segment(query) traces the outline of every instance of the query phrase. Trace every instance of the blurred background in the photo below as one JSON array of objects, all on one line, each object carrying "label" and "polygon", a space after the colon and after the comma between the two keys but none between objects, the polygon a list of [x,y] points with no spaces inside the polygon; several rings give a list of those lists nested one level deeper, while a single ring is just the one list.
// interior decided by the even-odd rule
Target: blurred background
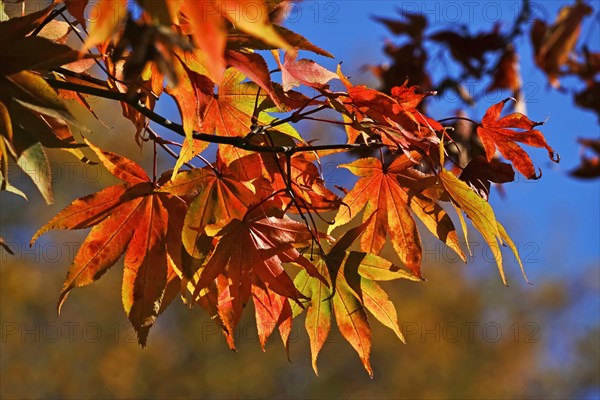
[{"label": "blurred background", "polygon": [[[202,310],[175,302],[158,320],[150,334],[147,348],[138,347],[120,302],[122,261],[94,285],[72,291],[60,317],[56,317],[56,300],[68,268],[86,232],[54,232],[44,235],[31,250],[28,243],[34,232],[72,200],[116,182],[99,166],[84,166],[68,155],[49,150],[56,202],[48,207],[27,177],[17,172],[10,180],[29,195],[28,202],[12,194],[0,192],[1,220],[0,232],[16,254],[12,256],[0,249],[0,397],[10,399],[37,398],[323,398],[386,399],[409,398],[563,398],[600,399],[600,187],[597,181],[581,181],[567,175],[580,161],[576,137],[599,137],[598,116],[574,106],[571,95],[548,89],[545,76],[533,65],[528,35],[517,40],[526,95],[527,114],[534,120],[548,120],[541,130],[562,158],[561,165],[550,165],[545,150],[531,150],[532,158],[545,172],[539,181],[519,181],[505,186],[505,197],[493,190],[490,200],[498,217],[516,242],[532,285],[525,283],[513,257],[505,251],[505,265],[510,287],[503,286],[492,258],[478,235],[471,236],[473,256],[467,266],[423,231],[425,283],[391,282],[385,286],[396,306],[407,344],[400,343],[392,332],[373,321],[373,381],[367,376],[356,354],[337,332],[333,332],[319,358],[319,377],[313,374],[302,318],[295,320],[289,362],[276,333],[270,340],[266,354],[261,351],[249,309],[238,329],[238,353],[230,352],[219,330]],[[497,23],[511,25],[518,13],[521,2],[401,1],[308,1],[297,4],[286,25],[335,55],[334,60],[306,54],[334,71],[339,61],[355,83],[380,84],[364,66],[388,62],[382,50],[391,34],[372,16],[396,17],[399,9],[426,14],[432,29],[464,24],[474,33]],[[149,145],[140,150],[133,142],[133,129],[116,104],[92,98],[102,124],[82,110],[79,117],[94,130],[94,142],[125,155],[150,168],[153,151]],[[342,155],[324,163],[327,185],[352,186],[352,177],[332,166],[350,159]],[[582,24],[582,37],[595,52],[599,50],[598,3],[594,2],[594,14]],[[437,119],[453,115],[460,102],[449,94],[431,102],[429,114]],[[532,17],[552,21],[564,2],[535,2]],[[342,131],[308,123],[297,128],[315,138],[342,138]],[[510,94],[485,98],[468,110],[469,116],[479,120],[489,106]],[[156,110],[176,120],[178,116],[171,101],[160,102]]]}]

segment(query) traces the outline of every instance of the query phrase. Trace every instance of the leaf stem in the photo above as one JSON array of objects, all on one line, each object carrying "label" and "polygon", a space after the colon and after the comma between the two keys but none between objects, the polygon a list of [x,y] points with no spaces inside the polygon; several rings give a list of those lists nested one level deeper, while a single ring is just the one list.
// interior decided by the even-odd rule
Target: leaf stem
[{"label": "leaf stem", "polygon": [[155,141],[153,141],[153,183],[156,184],[157,180],[157,142]]}]

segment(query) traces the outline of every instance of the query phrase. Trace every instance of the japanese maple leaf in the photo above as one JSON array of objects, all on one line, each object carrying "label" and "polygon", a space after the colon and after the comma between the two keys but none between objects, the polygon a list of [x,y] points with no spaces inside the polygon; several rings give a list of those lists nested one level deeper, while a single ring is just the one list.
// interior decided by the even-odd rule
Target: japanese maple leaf
[{"label": "japanese maple leaf", "polygon": [[518,94],[522,84],[522,79],[520,74],[519,59],[518,55],[513,46],[508,46],[504,52],[496,65],[492,83],[486,91],[491,91],[495,89],[507,89],[512,90],[515,96]]},{"label": "japanese maple leaf", "polygon": [[406,149],[411,145],[418,145],[422,142],[428,141],[432,143],[437,143],[435,132],[443,128],[440,123],[422,114],[417,108],[421,101],[432,93],[420,94],[416,92],[417,86],[408,87],[406,83],[402,86],[392,88],[392,96],[364,86],[354,86],[342,73],[338,66],[338,75],[348,91],[348,96],[339,98],[345,109],[345,114],[355,119],[362,130],[369,130],[382,136],[383,142],[387,145]]},{"label": "japanese maple leaf", "polygon": [[263,90],[268,94],[270,98],[278,108],[282,109],[284,106],[281,101],[279,96],[274,89],[271,80],[269,68],[266,61],[261,55],[247,51],[241,50],[237,51],[231,50],[226,50],[226,60],[228,65],[235,68],[258,85]]},{"label": "japanese maple leaf", "polygon": [[42,23],[53,10],[58,2],[54,0],[51,4],[42,9],[24,16],[11,18],[7,20],[3,20],[0,24],[0,33],[4,39],[9,42],[2,45],[8,44],[12,41],[16,40],[29,34]]},{"label": "japanese maple leaf", "polygon": [[513,113],[500,118],[501,113],[504,106],[511,98],[507,98],[489,108],[477,128],[477,133],[483,145],[486,155],[488,161],[491,161],[495,154],[497,147],[503,157],[512,162],[516,169],[529,179],[535,179],[540,177],[536,175],[533,163],[529,156],[516,142],[523,143],[535,147],[544,147],[548,152],[549,156],[552,161],[557,162],[561,159],[547,143],[541,132],[533,128],[544,123],[531,121],[528,117],[520,113]]},{"label": "japanese maple leaf", "polygon": [[85,146],[76,142],[67,121],[71,124],[84,129],[69,110],[59,94],[38,74],[32,71],[21,71],[10,75],[0,75],[0,187],[26,198],[25,194],[10,184],[10,177],[8,160],[12,159],[33,181],[48,204],[53,203],[52,184],[52,173],[45,148],[58,148],[69,152],[84,162],[89,162],[80,149]]},{"label": "japanese maple leaf", "polygon": [[[53,1],[49,6],[36,12],[23,16],[0,21],[0,36],[2,40],[0,44],[0,57],[2,61],[0,72],[5,75],[16,73],[25,70],[46,70],[58,67],[80,59],[89,57],[65,45],[64,37],[67,33],[68,27],[64,22],[54,21],[49,22],[45,20],[56,7],[57,1]],[[31,35],[32,31],[44,24],[44,27],[34,35]]]},{"label": "japanese maple leaf", "polygon": [[[579,138],[578,140],[583,150],[581,157],[581,164],[576,168],[570,172],[570,175],[580,178],[587,179],[591,179],[600,177],[600,139],[591,139]],[[585,151],[587,148],[589,156]]]},{"label": "japanese maple leaf", "polygon": [[[211,318],[220,326],[230,348],[235,351],[235,327],[238,322],[240,313],[246,302],[252,299],[254,304],[256,321],[260,345],[265,350],[267,340],[277,326],[278,327],[285,347],[288,348],[292,324],[292,315],[289,299],[276,293],[268,288],[263,282],[249,276],[236,277],[235,272],[230,275],[227,271],[226,274],[221,274],[206,288],[201,290],[196,300],[209,314]],[[230,280],[231,275],[234,279]]]},{"label": "japanese maple leaf", "polygon": [[[229,288],[228,279],[225,275],[220,275],[206,288],[201,290],[199,295],[194,300],[204,308],[209,314],[210,318],[218,324],[224,335],[230,348],[235,351],[235,343],[234,330],[230,327],[234,325],[233,318],[233,303],[235,299],[229,295]],[[187,288],[189,293],[194,293],[195,289],[194,282],[190,279],[187,283]],[[182,298],[187,302],[186,296]]]},{"label": "japanese maple leaf", "polygon": [[467,72],[476,77],[480,77],[485,66],[485,59],[486,53],[501,49],[506,46],[506,40],[499,30],[499,25],[495,25],[489,32],[481,32],[476,35],[473,35],[467,32],[456,32],[452,30],[447,30],[435,33],[430,38],[434,41],[446,44],[450,51],[453,58],[463,66]]},{"label": "japanese maple leaf", "polygon": [[515,172],[510,164],[494,159],[489,163],[484,156],[476,156],[469,162],[460,175],[459,179],[470,185],[484,200],[488,200],[490,190],[491,182],[498,183],[505,183],[514,181]]},{"label": "japanese maple leaf", "polygon": [[[254,83],[244,81],[246,77],[235,69],[231,68],[226,70],[223,82],[219,87],[216,95],[214,86],[206,86],[200,89],[211,94],[202,117],[201,128],[203,132],[214,133],[224,136],[243,137],[249,134],[258,95],[261,102],[265,98],[259,96],[259,86]],[[294,128],[288,124],[282,124],[272,129],[301,141],[302,139]],[[258,123],[267,124],[274,119],[263,112],[258,117]],[[241,158],[241,151],[233,150],[237,155],[233,158]]]},{"label": "japanese maple leaf", "polygon": [[255,280],[277,294],[298,302],[303,296],[294,285],[292,280],[283,268],[283,263],[294,262],[302,267],[312,276],[324,279],[310,262],[302,256],[294,246],[308,243],[313,237],[304,224],[288,219],[265,215],[261,209],[253,208],[242,220],[234,219],[218,232],[216,246],[202,269],[198,270],[194,298],[201,294],[202,289],[209,287],[216,278],[220,296],[227,291],[226,299],[219,299],[220,304],[227,300],[228,316],[222,318],[228,331],[232,333],[239,320],[243,308],[251,294],[251,284]]},{"label": "japanese maple leaf", "polygon": [[[341,334],[355,349],[368,373],[372,376],[373,372],[370,363],[371,337],[371,329],[368,321],[367,310],[378,320],[393,331],[401,341],[405,341],[399,327],[396,310],[385,292],[376,281],[387,281],[401,278],[419,282],[411,273],[376,255],[362,252],[348,251],[353,242],[365,232],[373,215],[366,222],[350,230],[333,246],[325,257],[318,260],[315,264],[320,274],[330,280],[330,270],[336,278],[334,292],[322,281],[310,276],[303,270],[294,279],[295,286],[311,301],[306,308],[305,327],[309,337],[313,369],[318,376],[317,362],[318,356],[330,332],[333,314]],[[304,310],[293,304],[292,311],[294,316],[297,316]]]},{"label": "japanese maple leaf", "polygon": [[191,0],[182,1],[182,12],[188,19],[191,29],[194,42],[200,51],[204,53],[206,57],[206,64],[207,74],[215,83],[220,83],[226,66],[224,56],[226,43],[227,33],[224,21],[218,9],[216,2],[210,0],[201,4]]},{"label": "japanese maple leaf", "polygon": [[404,20],[396,20],[380,17],[373,17],[374,20],[383,24],[395,35],[401,35],[405,34],[410,36],[411,38],[420,40],[422,37],[428,23],[427,19],[423,14],[407,12],[403,10],[398,11],[404,18]]},{"label": "japanese maple leaf", "polygon": [[82,27],[86,28],[87,22],[85,16],[85,11],[88,4],[89,0],[64,0],[65,6],[70,15],[74,17],[82,26]]},{"label": "japanese maple leaf", "polygon": [[[246,213],[250,205],[262,196],[261,191],[272,193],[272,189],[268,188],[263,189],[265,181],[262,177],[262,165],[260,156],[256,154],[251,154],[226,165],[217,152],[217,161],[214,167],[208,167],[179,172],[173,179],[162,186],[159,190],[177,196],[184,196],[192,199],[185,217],[182,235],[183,244],[188,253],[202,263],[212,248],[212,238],[205,232],[205,228],[209,225],[219,224],[224,227],[232,218],[242,219]],[[185,274],[191,272],[186,270]]]},{"label": "japanese maple leaf", "polygon": [[409,170],[414,164],[406,154],[398,157],[389,165],[383,165],[377,158],[361,158],[349,164],[340,165],[360,177],[353,189],[348,192],[342,201],[348,206],[340,208],[335,218],[335,223],[329,227],[329,232],[338,227],[344,225],[354,218],[361,210],[365,209],[363,221],[367,220],[372,214],[376,213],[361,238],[361,250],[379,255],[388,236],[393,247],[403,264],[413,272],[415,276],[420,277],[421,252],[421,243],[416,223],[411,214],[411,210],[433,234],[453,249],[464,259],[452,221],[440,205],[420,194],[415,185],[421,177],[417,171]]},{"label": "japanese maple leaf", "polygon": [[185,137],[182,148],[173,171],[173,177],[177,173],[183,164],[189,161],[207,148],[209,143],[193,139],[193,132],[201,129],[201,115],[204,111],[205,107],[209,100],[209,94],[201,90],[202,87],[212,85],[210,79],[206,76],[193,70],[194,66],[199,66],[200,72],[206,72],[198,62],[194,62],[196,58],[194,53],[188,55],[188,59],[184,60],[179,57],[174,57],[172,66],[178,82],[176,86],[166,88],[166,93],[173,97],[180,113]]},{"label": "japanese maple leaf", "polygon": [[168,283],[169,272],[173,265],[180,263],[180,234],[186,207],[182,200],[169,194],[156,192],[155,187],[142,168],[129,159],[98,148],[88,142],[104,166],[116,177],[125,183],[109,187],[98,192],[78,199],[58,214],[34,235],[32,243],[42,234],[51,229],[80,229],[93,227],[80,248],[70,268],[58,301],[58,312],[72,289],[90,284],[97,280],[125,253],[122,294],[124,308],[138,336],[140,344],[145,345],[148,332],[160,310]]},{"label": "japanese maple leaf", "polygon": [[[122,93],[130,93],[131,88],[133,87],[146,93],[152,92],[158,97],[162,94],[163,88],[164,75],[159,69],[157,65],[152,61],[147,64],[148,68],[134,82],[130,82],[129,86],[123,83],[125,79],[125,60],[114,60],[108,57],[106,60],[107,69],[112,73],[108,81],[113,90]],[[136,129],[135,136],[136,143],[141,147],[142,139],[142,133],[147,126],[148,122],[147,118],[130,104],[126,102],[120,102],[123,115],[133,123]],[[155,96],[142,96],[141,101],[145,107],[152,110],[156,104],[156,100]],[[68,78],[67,81],[76,83],[89,85],[89,83],[78,78]],[[91,111],[91,108],[83,98],[79,97],[80,102]]]}]

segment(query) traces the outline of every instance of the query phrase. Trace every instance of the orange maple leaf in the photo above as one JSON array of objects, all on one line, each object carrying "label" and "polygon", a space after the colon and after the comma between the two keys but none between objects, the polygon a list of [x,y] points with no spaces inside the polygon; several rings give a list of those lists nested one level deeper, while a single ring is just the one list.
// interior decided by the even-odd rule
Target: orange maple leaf
[{"label": "orange maple leaf", "polygon": [[186,207],[182,200],[169,194],[156,192],[155,187],[141,167],[130,160],[114,153],[102,150],[88,142],[104,166],[116,177],[126,182],[109,187],[97,193],[77,199],[52,219],[33,236],[32,243],[42,234],[51,229],[73,229],[92,228],[76,255],[60,294],[57,308],[59,313],[70,291],[74,288],[88,285],[97,280],[125,253],[122,295],[124,308],[137,334],[140,344],[145,345],[148,333],[160,311],[168,284],[174,280],[172,272],[180,262],[180,234]]},{"label": "orange maple leaf", "polygon": [[[477,128],[477,133],[483,145],[488,162],[492,160],[495,154],[497,147],[500,152],[507,160],[511,161],[516,169],[529,179],[536,179],[541,177],[536,175],[534,167],[530,157],[516,142],[523,143],[535,147],[544,147],[548,152],[550,159],[555,162],[559,162],[560,158],[556,152],[548,145],[542,133],[533,128],[544,123],[531,121],[527,116],[516,112],[500,118],[501,113],[504,105],[513,98],[508,98],[488,108],[481,122]],[[520,129],[520,132],[514,129]]]},{"label": "orange maple leaf", "polygon": [[[260,156],[255,153],[234,161],[227,166],[217,152],[217,161],[214,168],[207,167],[180,172],[170,181],[161,187],[160,191],[187,198],[191,200],[185,219],[182,235],[183,244],[188,253],[201,264],[212,249],[212,238],[205,231],[206,226],[218,224],[222,227],[234,218],[242,219],[250,206],[261,194],[261,189],[266,181],[261,179],[262,167]],[[190,271],[186,266],[183,272],[190,278],[194,271]],[[272,192],[269,187],[268,192]]]},{"label": "orange maple leaf", "polygon": [[[216,279],[220,297],[225,292],[229,293],[224,299],[220,299],[217,307],[228,332],[232,332],[239,321],[243,308],[251,294],[251,283],[255,281],[277,294],[298,302],[305,297],[294,285],[292,280],[283,268],[283,264],[292,262],[306,270],[308,274],[326,282],[313,264],[301,255],[295,247],[310,242],[313,237],[305,225],[290,219],[273,216],[266,216],[263,209],[257,207],[251,209],[242,220],[234,219],[217,233],[216,246],[205,264],[196,274],[195,283],[194,299],[201,295],[203,289],[208,288]],[[223,313],[228,314],[224,319]]]},{"label": "orange maple leaf", "polygon": [[[331,274],[335,277],[335,291],[331,290],[324,282],[308,275],[305,271],[300,271],[294,282],[301,292],[312,299],[307,307],[305,325],[309,338],[314,372],[318,375],[317,358],[331,330],[331,319],[333,313],[340,332],[356,351],[371,378],[373,373],[370,363],[371,339],[371,330],[366,311],[367,309],[379,321],[393,331],[401,341],[405,341],[400,329],[395,307],[383,289],[374,281],[385,281],[403,278],[414,281],[420,280],[407,271],[376,255],[348,250],[352,243],[365,233],[375,215],[371,215],[367,220],[360,225],[347,231],[335,244],[324,258],[319,259],[315,264],[319,272],[329,281]],[[292,305],[293,316],[297,316],[303,311],[298,306]]]},{"label": "orange maple leaf", "polygon": [[343,96],[339,98],[345,108],[345,114],[355,119],[361,130],[379,134],[385,144],[393,148],[407,149],[412,145],[419,145],[423,142],[438,143],[435,132],[443,129],[441,124],[421,113],[417,108],[423,99],[433,92],[417,93],[417,86],[408,87],[406,83],[402,86],[392,88],[391,96],[363,85],[355,87],[343,74],[338,66],[338,75],[348,91],[348,96]]},{"label": "orange maple leaf", "polygon": [[341,207],[336,215],[334,224],[330,226],[329,231],[346,224],[364,208],[364,222],[375,212],[376,214],[367,227],[361,239],[361,250],[379,255],[388,236],[393,247],[403,264],[414,272],[415,276],[420,277],[421,253],[421,242],[415,221],[411,215],[411,209],[431,232],[451,247],[464,259],[452,221],[439,204],[423,196],[416,190],[417,172],[408,170],[415,164],[405,155],[397,157],[390,165],[383,165],[377,158],[363,158],[342,166],[361,178],[342,200],[348,207]]},{"label": "orange maple leaf", "polygon": [[[283,200],[288,198],[287,188],[287,184],[291,182],[291,189],[293,189],[295,197],[300,198],[300,206],[315,211],[328,211],[338,209],[341,203],[340,198],[326,187],[324,181],[321,176],[320,170],[314,162],[320,158],[315,153],[309,152],[305,152],[296,154],[290,158],[290,167],[291,179],[288,180],[285,172],[287,168],[287,157],[282,156],[264,155],[262,156],[265,168],[268,172],[272,181],[273,191],[282,193],[279,197]],[[291,212],[298,212],[297,207],[289,207]],[[288,203],[292,200],[287,200]]]}]

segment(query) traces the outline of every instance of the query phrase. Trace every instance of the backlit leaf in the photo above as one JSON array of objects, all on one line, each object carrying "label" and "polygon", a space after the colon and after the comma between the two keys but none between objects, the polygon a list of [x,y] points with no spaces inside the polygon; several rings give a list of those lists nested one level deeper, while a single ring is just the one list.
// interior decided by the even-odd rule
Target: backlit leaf
[{"label": "backlit leaf", "polygon": [[127,183],[107,188],[100,192],[76,200],[37,232],[32,239],[32,244],[43,233],[51,229],[77,229],[93,227],[80,247],[70,268],[58,301],[58,312],[73,288],[89,285],[97,280],[125,254],[122,294],[124,308],[138,336],[139,343],[145,345],[149,330],[161,310],[161,303],[169,282],[167,278],[173,261],[179,258],[169,244],[175,241],[168,236],[177,235],[177,241],[186,207],[182,201],[166,193],[157,193],[142,168],[132,161],[114,153],[108,152],[88,143],[103,164],[113,175]]},{"label": "backlit leaf", "polygon": [[209,225],[219,224],[224,227],[232,218],[242,219],[255,196],[255,189],[249,182],[259,177],[261,173],[261,166],[257,155],[251,155],[244,159],[238,160],[227,166],[222,163],[217,164],[217,173],[209,168],[197,169],[181,172],[159,190],[180,196],[198,193],[191,202],[185,220],[182,235],[183,244],[188,253],[195,259],[204,260],[212,246],[210,236],[205,232],[205,228]]},{"label": "backlit leaf", "polygon": [[406,342],[398,324],[398,319],[395,307],[388,297],[384,290],[374,281],[362,278],[360,282],[361,298],[366,309],[370,311],[381,323],[392,330],[402,342]]},{"label": "backlit leaf", "polygon": [[536,175],[533,163],[527,153],[515,143],[518,142],[532,146],[545,148],[548,152],[549,158],[555,162],[559,161],[558,155],[547,143],[541,132],[533,128],[544,123],[531,121],[528,117],[520,113],[513,113],[500,118],[501,112],[504,106],[512,98],[508,98],[490,107],[487,111],[477,129],[477,133],[483,145],[488,161],[491,161],[496,152],[496,147],[505,158],[512,162],[516,169],[529,179],[535,179]]},{"label": "backlit leaf", "polygon": [[337,281],[337,290],[336,294],[333,298],[333,309],[337,325],[342,335],[352,346],[358,354],[365,368],[372,378],[373,372],[370,362],[371,342],[371,329],[367,319],[367,316],[360,302],[354,295],[343,275],[339,275]]},{"label": "backlit leaf", "polygon": [[421,251],[421,242],[415,221],[410,212],[411,207],[417,216],[438,238],[446,243],[464,258],[452,222],[440,206],[429,200],[412,188],[414,180],[406,170],[414,164],[407,156],[399,156],[388,166],[383,166],[380,161],[374,158],[364,158],[342,166],[361,178],[343,200],[348,207],[340,207],[335,219],[335,223],[329,227],[329,232],[338,227],[346,224],[364,208],[363,222],[375,212],[375,217],[369,224],[361,238],[361,249],[367,253],[380,254],[388,236],[399,258],[406,267],[413,271],[416,277],[420,277]]},{"label": "backlit leaf", "polygon": [[[504,271],[502,254],[499,245],[506,241],[514,252],[522,269],[522,265],[514,244],[504,229],[497,221],[493,210],[489,203],[474,192],[467,184],[445,169],[442,169],[439,174],[440,179],[455,205],[460,216],[462,211],[466,214],[476,228],[481,234],[491,250],[499,270],[503,282],[506,286],[506,279]],[[440,147],[441,160],[443,164],[443,141]],[[466,238],[466,227],[463,221],[463,228]]]}]

